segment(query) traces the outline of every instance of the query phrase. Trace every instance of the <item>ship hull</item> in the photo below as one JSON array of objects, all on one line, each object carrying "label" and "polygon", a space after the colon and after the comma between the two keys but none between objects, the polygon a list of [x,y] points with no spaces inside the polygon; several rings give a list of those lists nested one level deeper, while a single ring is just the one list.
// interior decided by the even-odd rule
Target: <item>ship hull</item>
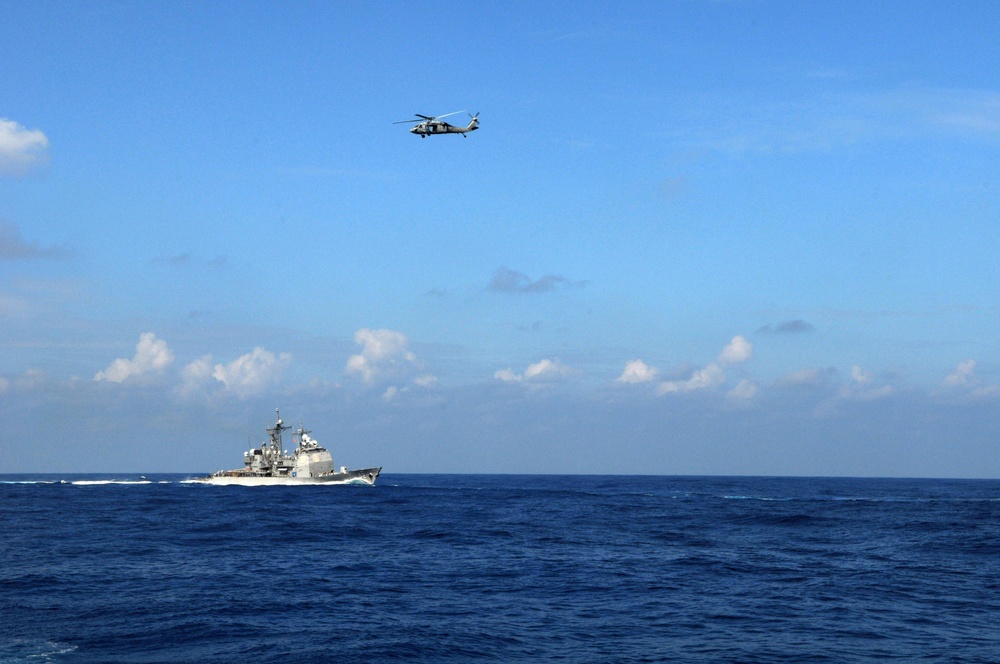
[{"label": "ship hull", "polygon": [[226,471],[206,477],[195,478],[193,482],[208,484],[219,485],[259,486],[274,485],[316,485],[320,484],[333,485],[358,484],[373,485],[381,470],[380,467],[325,474],[327,475],[305,477],[289,476],[268,476],[250,475],[237,471]]}]

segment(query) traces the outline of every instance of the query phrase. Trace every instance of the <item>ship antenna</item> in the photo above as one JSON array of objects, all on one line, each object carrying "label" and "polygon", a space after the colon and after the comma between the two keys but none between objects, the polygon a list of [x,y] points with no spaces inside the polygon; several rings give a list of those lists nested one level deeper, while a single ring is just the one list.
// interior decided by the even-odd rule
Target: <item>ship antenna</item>
[{"label": "ship antenna", "polygon": [[280,411],[277,407],[276,410],[277,420],[274,426],[266,429],[270,436],[272,447],[278,451],[280,455],[282,448],[282,443],[281,434],[282,430],[286,430],[291,428],[290,425],[284,425],[280,418]]},{"label": "ship antenna", "polygon": [[311,433],[310,429],[305,431],[303,423],[300,419],[300,425],[298,429],[295,433],[297,435],[300,447],[304,444],[305,435]]}]

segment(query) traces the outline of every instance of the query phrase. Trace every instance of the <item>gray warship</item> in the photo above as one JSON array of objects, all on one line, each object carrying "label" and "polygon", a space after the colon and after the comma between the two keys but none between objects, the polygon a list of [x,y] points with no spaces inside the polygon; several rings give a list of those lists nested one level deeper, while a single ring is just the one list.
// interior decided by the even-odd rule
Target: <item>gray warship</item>
[{"label": "gray warship", "polygon": [[244,452],[244,468],[232,470],[221,470],[206,477],[194,478],[195,482],[219,485],[284,485],[307,484],[362,484],[373,485],[382,467],[349,470],[343,466],[336,471],[330,452],[319,444],[301,424],[292,435],[297,447],[290,453],[283,450],[282,432],[290,429],[290,425],[285,425],[280,417],[280,411],[276,408],[277,420],[274,426],[266,428],[270,440],[259,447]]}]

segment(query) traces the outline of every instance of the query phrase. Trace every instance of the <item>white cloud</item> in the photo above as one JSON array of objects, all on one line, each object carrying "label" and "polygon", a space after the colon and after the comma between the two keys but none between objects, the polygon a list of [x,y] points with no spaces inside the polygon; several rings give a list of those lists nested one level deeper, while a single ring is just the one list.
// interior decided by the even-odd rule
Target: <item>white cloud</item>
[{"label": "white cloud", "polygon": [[736,335],[731,340],[718,356],[717,360],[721,365],[742,363],[747,361],[752,357],[753,349],[752,345],[746,338],[741,335]]},{"label": "white cloud", "polygon": [[571,369],[555,360],[544,359],[536,363],[529,365],[525,372],[524,377],[525,380],[548,380],[562,377],[571,373]]},{"label": "white cloud", "polygon": [[728,397],[738,400],[750,400],[754,398],[759,394],[760,388],[755,382],[746,379],[742,379],[733,389],[726,393]]},{"label": "white cloud", "polygon": [[851,375],[852,379],[857,385],[862,386],[868,385],[872,383],[874,379],[874,375],[869,371],[867,371],[857,365],[852,366]]},{"label": "white cloud", "polygon": [[45,373],[39,369],[29,369],[17,378],[17,387],[30,390],[43,388],[48,379]]},{"label": "white cloud", "polygon": [[974,373],[976,362],[970,358],[959,363],[953,371],[944,379],[943,384],[946,387],[969,387],[975,385],[976,381]]},{"label": "white cloud", "polygon": [[522,382],[536,385],[555,382],[573,374],[574,370],[558,361],[550,359],[543,359],[538,362],[529,365],[522,374],[516,374],[510,368],[494,372],[494,378],[503,382]]},{"label": "white cloud", "polygon": [[725,382],[725,375],[721,367],[715,363],[711,363],[706,366],[693,372],[691,376],[685,380],[666,381],[660,384],[657,390],[658,394],[683,393],[701,390],[719,386]]},{"label": "white cloud", "polygon": [[206,355],[185,366],[182,370],[182,377],[185,381],[196,382],[203,382],[207,379],[212,377],[213,366],[211,360],[211,355]]},{"label": "white cloud", "polygon": [[986,397],[994,397],[1000,394],[1000,385],[984,385],[975,372],[976,362],[970,358],[959,363],[956,367],[943,381],[943,387],[953,391],[964,391],[970,396],[979,398]]},{"label": "white cloud", "polygon": [[651,382],[659,375],[659,371],[643,362],[640,358],[626,363],[625,367],[622,373],[616,380],[618,382],[631,384]]},{"label": "white cloud", "polygon": [[[715,362],[711,362],[702,368],[696,370],[685,380],[673,380],[660,383],[657,388],[657,393],[661,395],[677,393],[686,393],[719,387],[726,382],[726,377],[723,367],[746,362],[752,357],[753,349],[752,345],[743,335],[737,335],[730,340],[717,357]],[[737,394],[746,393],[749,387],[745,385]]]},{"label": "white cloud", "polygon": [[840,394],[842,398],[860,401],[869,401],[884,398],[895,394],[896,388],[891,385],[877,385],[875,375],[855,364],[851,370],[851,381],[842,388]]},{"label": "white cloud", "polygon": [[261,347],[256,347],[249,352],[228,363],[212,363],[212,355],[205,355],[189,363],[180,370],[181,384],[178,391],[180,395],[188,397],[203,396],[212,393],[232,393],[241,399],[261,393],[269,386],[277,382],[283,370],[291,363],[292,355],[284,352],[276,354]]},{"label": "white cloud", "polygon": [[10,385],[10,381],[6,378],[0,377],[0,393],[4,393],[8,390]]},{"label": "white cloud", "polygon": [[361,352],[350,357],[345,368],[345,374],[357,376],[367,385],[379,385],[392,384],[394,389],[388,390],[382,397],[388,401],[398,393],[407,391],[408,387],[400,385],[407,383],[421,387],[430,387],[438,381],[433,374],[420,373],[421,365],[416,356],[409,348],[408,338],[401,332],[385,329],[373,329],[362,328],[354,334],[354,341],[362,346]]},{"label": "white cloud", "polygon": [[37,166],[44,164],[47,160],[48,138],[39,130],[28,130],[17,122],[4,118],[0,118],[0,175],[24,175]]},{"label": "white cloud", "polygon": [[[278,378],[281,372],[291,361],[291,355],[287,353],[276,354],[260,347],[255,347],[252,351],[227,364],[215,364],[211,376],[223,384],[226,390],[231,391],[241,397],[250,396],[259,393]],[[189,370],[192,376],[204,371],[205,357],[184,368]]]},{"label": "white cloud", "polygon": [[361,353],[350,357],[345,368],[346,373],[359,375],[365,383],[372,383],[384,377],[396,375],[402,367],[414,365],[416,357],[408,348],[408,338],[400,332],[384,329],[372,330],[365,328],[357,331],[354,336],[354,341],[362,346]]},{"label": "white cloud", "polygon": [[211,355],[206,355],[183,367],[181,371],[182,384],[180,390],[181,394],[185,395],[189,395],[198,391],[209,383],[213,378],[212,374],[213,368]]},{"label": "white cloud", "polygon": [[522,378],[520,375],[516,374],[510,369],[499,370],[494,373],[494,379],[504,382],[519,382]]},{"label": "white cloud", "polygon": [[426,374],[417,377],[412,381],[417,385],[421,387],[430,387],[436,384],[438,380],[436,376],[430,374]]},{"label": "white cloud", "polygon": [[396,385],[389,385],[381,396],[382,400],[388,402],[393,400],[399,395],[409,393],[413,386],[424,388],[430,388],[437,384],[438,377],[428,374],[415,377],[410,384],[400,387]]},{"label": "white cloud", "polygon": [[161,371],[171,364],[174,357],[165,341],[157,339],[154,333],[147,332],[140,335],[140,339],[136,346],[136,353],[132,359],[119,358],[113,361],[108,368],[94,375],[94,380],[120,383],[131,377],[144,375]]}]

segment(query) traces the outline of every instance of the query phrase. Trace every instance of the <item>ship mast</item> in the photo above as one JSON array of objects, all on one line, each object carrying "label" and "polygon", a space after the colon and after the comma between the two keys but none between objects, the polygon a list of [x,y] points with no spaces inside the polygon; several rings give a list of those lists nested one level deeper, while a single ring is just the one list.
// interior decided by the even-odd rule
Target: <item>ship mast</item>
[{"label": "ship mast", "polygon": [[266,431],[269,433],[271,446],[275,456],[275,460],[282,455],[282,438],[281,431],[290,429],[291,425],[284,425],[280,417],[280,410],[276,408],[277,420],[275,426],[266,428]]},{"label": "ship mast", "polygon": [[305,430],[300,419],[300,425],[298,429],[293,433],[297,438],[299,447],[302,447],[304,442],[304,434],[308,434],[311,433],[311,430]]}]

